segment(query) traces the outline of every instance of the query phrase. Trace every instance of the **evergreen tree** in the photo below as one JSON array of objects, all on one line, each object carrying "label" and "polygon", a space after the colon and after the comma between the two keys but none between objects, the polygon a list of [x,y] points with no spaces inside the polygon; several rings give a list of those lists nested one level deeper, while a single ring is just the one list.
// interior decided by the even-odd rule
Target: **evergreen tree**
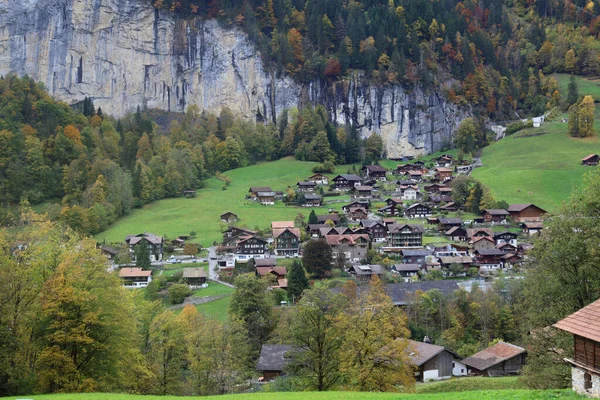
[{"label": "evergreen tree", "polygon": [[304,290],[310,287],[304,268],[299,260],[294,260],[289,272],[288,277],[288,295],[290,298],[294,298],[298,299],[301,295]]},{"label": "evergreen tree", "polygon": [[314,208],[309,215],[308,222],[310,224],[318,224],[318,219],[316,214],[314,210]]},{"label": "evergreen tree", "polygon": [[574,104],[578,101],[579,95],[577,82],[576,81],[574,75],[571,75],[570,78],[568,86],[568,92],[566,100],[566,104],[567,108]]},{"label": "evergreen tree", "polygon": [[134,250],[135,260],[136,267],[140,268],[143,270],[148,270],[151,268],[151,264],[150,257],[147,245],[147,241],[143,238],[138,244],[134,246]]},{"label": "evergreen tree", "polygon": [[303,264],[307,271],[312,274],[317,278],[323,278],[329,276],[331,271],[333,258],[332,257],[332,250],[328,243],[322,239],[317,240],[310,240],[304,247],[302,260]]}]

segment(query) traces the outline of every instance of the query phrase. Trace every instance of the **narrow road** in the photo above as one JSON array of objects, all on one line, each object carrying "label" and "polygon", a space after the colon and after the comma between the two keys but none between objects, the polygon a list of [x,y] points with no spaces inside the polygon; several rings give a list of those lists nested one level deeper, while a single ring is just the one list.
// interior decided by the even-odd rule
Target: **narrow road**
[{"label": "narrow road", "polygon": [[222,284],[229,287],[234,288],[234,286],[228,283],[218,280],[218,274],[216,270],[217,266],[218,266],[216,248],[214,245],[209,248],[208,257],[209,280]]}]

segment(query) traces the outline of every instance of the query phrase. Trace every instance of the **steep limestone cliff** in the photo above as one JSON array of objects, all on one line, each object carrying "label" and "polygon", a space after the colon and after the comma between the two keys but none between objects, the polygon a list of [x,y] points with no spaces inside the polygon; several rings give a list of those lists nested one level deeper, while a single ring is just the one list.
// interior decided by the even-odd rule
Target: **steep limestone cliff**
[{"label": "steep limestone cliff", "polygon": [[274,121],[284,108],[298,107],[307,101],[326,105],[333,119],[340,123],[353,123],[361,128],[361,134],[380,133],[384,139],[390,157],[434,152],[450,137],[465,114],[433,91],[427,92],[417,89],[408,93],[398,86],[381,88],[368,85],[360,78],[331,85],[319,81],[302,87],[288,77],[276,77],[266,72],[260,54],[240,29],[223,27],[215,21],[181,20],[166,12],[157,12],[147,0],[0,0],[0,73],[26,74],[43,83],[52,95],[68,102],[79,101],[88,96],[106,112],[119,116],[142,105],[174,111],[183,111],[189,104],[196,104],[203,110],[218,112],[225,105],[238,115],[260,121]]}]

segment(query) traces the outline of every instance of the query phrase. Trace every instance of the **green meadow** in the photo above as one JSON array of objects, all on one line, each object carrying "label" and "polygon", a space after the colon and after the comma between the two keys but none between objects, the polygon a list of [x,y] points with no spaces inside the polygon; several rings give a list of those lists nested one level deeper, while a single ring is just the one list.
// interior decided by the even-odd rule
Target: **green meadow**
[{"label": "green meadow", "polygon": [[[312,169],[317,163],[298,161],[292,158],[285,158],[274,162],[263,163],[226,172],[232,183],[223,191],[224,183],[214,178],[207,180],[204,188],[198,190],[196,198],[177,198],[161,200],[135,210],[129,215],[119,220],[107,230],[97,235],[95,239],[100,242],[122,242],[127,234],[150,232],[172,238],[178,235],[186,235],[193,231],[197,233],[197,240],[206,247],[222,240],[222,230],[226,228],[226,224],[220,222],[219,215],[227,211],[237,213],[240,219],[236,225],[243,226],[253,229],[258,228],[262,229],[270,227],[271,221],[292,220],[301,212],[307,218],[311,208],[289,207],[279,202],[272,206],[265,206],[245,198],[250,186],[269,186],[276,191],[285,191],[289,186],[295,187],[296,183],[312,175]],[[330,207],[339,210],[343,204],[342,200],[348,200],[348,195],[338,197],[328,197],[324,200],[339,200],[339,203],[315,209],[318,214],[328,212]],[[340,173],[346,173],[349,166],[338,166],[335,174],[328,174],[331,178]]]},{"label": "green meadow", "polygon": [[[472,175],[490,187],[496,198],[511,203],[534,203],[549,211],[555,211],[560,204],[567,199],[575,188],[581,185],[583,176],[590,168],[581,165],[581,158],[593,153],[600,153],[600,142],[598,138],[600,131],[600,112],[596,106],[595,130],[597,135],[582,139],[569,136],[567,123],[561,122],[561,115],[545,123],[541,127],[526,129],[492,144],[483,150],[482,161],[484,166],[475,170]],[[598,81],[577,77],[580,95],[592,95],[596,101],[600,100],[600,86]],[[556,74],[559,84],[562,98],[566,97],[569,75],[563,74]]]}]

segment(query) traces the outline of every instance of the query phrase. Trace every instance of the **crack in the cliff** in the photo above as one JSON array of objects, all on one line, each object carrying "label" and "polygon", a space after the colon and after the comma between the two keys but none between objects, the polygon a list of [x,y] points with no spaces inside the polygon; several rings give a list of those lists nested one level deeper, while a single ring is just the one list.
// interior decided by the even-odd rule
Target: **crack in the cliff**
[{"label": "crack in the cliff", "polygon": [[232,66],[237,78],[239,79],[240,83],[242,86],[245,94],[247,98],[249,106],[251,104],[250,97],[248,93],[248,89],[245,84],[243,78],[235,61],[235,51],[232,50]]}]

